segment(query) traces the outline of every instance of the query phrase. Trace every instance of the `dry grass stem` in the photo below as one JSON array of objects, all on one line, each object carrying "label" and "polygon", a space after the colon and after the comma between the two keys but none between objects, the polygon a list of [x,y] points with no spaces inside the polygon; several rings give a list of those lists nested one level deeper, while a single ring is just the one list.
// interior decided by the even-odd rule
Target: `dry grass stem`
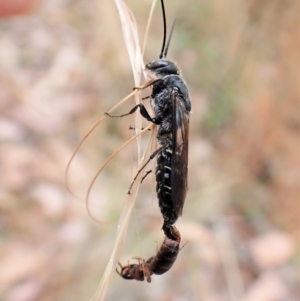
[{"label": "dry grass stem", "polygon": [[[103,276],[101,280],[97,291],[91,300],[98,301],[104,300],[114,271],[122,249],[134,205],[142,177],[144,173],[142,171],[137,178],[132,187],[131,194],[127,196],[122,211],[118,224],[116,239],[111,256],[107,265]],[[121,22],[124,40],[131,64],[134,78],[135,86],[139,87],[141,85],[142,73],[146,79],[146,77],[142,55],[138,37],[138,32],[135,19],[132,13],[124,2],[120,0],[115,0],[115,4],[117,8]],[[143,130],[139,132],[114,153],[103,165],[94,178],[88,190],[87,198],[88,200],[89,193],[96,178],[113,156],[120,151],[133,140],[137,140],[139,162],[136,170],[138,171],[144,164],[144,159],[148,157],[151,153],[151,147],[152,143],[151,138],[143,155],[140,157],[140,146],[138,137],[149,129],[154,125],[150,125]],[[135,114],[135,125],[136,131],[141,128],[142,120],[140,114]],[[135,100],[136,104],[140,102],[139,94],[135,94]]]}]

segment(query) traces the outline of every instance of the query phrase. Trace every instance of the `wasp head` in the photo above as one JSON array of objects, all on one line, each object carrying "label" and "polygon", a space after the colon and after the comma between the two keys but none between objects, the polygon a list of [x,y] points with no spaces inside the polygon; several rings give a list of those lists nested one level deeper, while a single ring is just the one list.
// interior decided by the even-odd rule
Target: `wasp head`
[{"label": "wasp head", "polygon": [[151,62],[146,65],[146,69],[153,73],[154,74],[159,78],[161,78],[167,75],[180,75],[180,71],[174,62],[169,61],[165,59],[158,59]]}]

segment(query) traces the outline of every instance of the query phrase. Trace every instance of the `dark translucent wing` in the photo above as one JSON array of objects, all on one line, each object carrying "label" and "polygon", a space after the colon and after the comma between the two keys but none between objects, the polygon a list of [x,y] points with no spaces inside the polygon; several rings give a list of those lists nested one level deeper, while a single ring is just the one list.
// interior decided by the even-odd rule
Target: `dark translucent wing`
[{"label": "dark translucent wing", "polygon": [[173,88],[172,94],[172,98],[173,118],[172,122],[173,132],[172,163],[171,175],[173,207],[177,214],[181,215],[188,187],[187,179],[188,175],[188,146],[189,124],[189,112],[186,111],[185,103],[183,99],[178,94],[177,90]]}]

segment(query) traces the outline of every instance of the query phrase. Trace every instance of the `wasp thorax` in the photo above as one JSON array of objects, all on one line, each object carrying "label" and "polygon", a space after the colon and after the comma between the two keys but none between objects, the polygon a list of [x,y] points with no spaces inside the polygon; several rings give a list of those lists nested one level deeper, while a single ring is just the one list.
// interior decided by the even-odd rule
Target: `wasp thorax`
[{"label": "wasp thorax", "polygon": [[151,62],[146,65],[146,69],[152,72],[157,76],[159,77],[173,74],[176,75],[180,75],[180,72],[175,63],[172,62],[164,59],[159,59]]}]

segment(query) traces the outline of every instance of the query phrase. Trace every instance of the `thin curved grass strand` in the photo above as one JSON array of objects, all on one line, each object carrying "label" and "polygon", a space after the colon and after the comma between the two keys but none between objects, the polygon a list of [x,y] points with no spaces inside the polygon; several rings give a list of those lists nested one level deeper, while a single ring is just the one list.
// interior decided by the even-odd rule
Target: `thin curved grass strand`
[{"label": "thin curved grass strand", "polygon": [[146,45],[148,38],[149,31],[151,22],[153,17],[153,14],[156,3],[157,0],[154,0],[152,3],[150,10],[149,16],[148,19],[146,28],[145,35],[143,43],[142,52],[142,57],[144,56]]},{"label": "thin curved grass strand", "polygon": [[100,174],[109,162],[122,150],[133,141],[147,131],[153,127],[153,124],[151,124],[149,125],[137,134],[132,137],[110,156],[107,159],[99,169],[98,171],[92,180],[90,185],[87,191],[85,203],[86,203],[86,209],[88,213],[93,220],[97,222],[101,222],[93,216],[89,208],[89,197],[93,186],[96,180]]},{"label": "thin curved grass strand", "polygon": [[[125,239],[129,222],[130,220],[137,195],[143,173],[140,173],[132,188],[132,194],[128,195],[124,203],[121,215],[119,219],[117,229],[116,238],[110,259],[109,260],[103,275],[96,293],[94,295],[90,301],[102,301],[105,297],[112,277],[112,273],[115,272],[115,268],[121,252]],[[148,145],[137,167],[137,171],[142,167],[144,163],[146,158],[150,157],[152,140],[153,135],[152,134],[149,140]],[[147,129],[154,125],[150,124],[145,130]]]},{"label": "thin curved grass strand", "polygon": [[[71,164],[72,163],[75,156],[82,145],[95,129],[108,117],[107,115],[103,115],[92,127],[85,135],[75,149],[71,157],[68,162],[65,173],[65,184],[68,191],[71,194],[77,198],[82,199],[82,198],[74,193],[71,189],[69,183],[69,179],[68,177]],[[135,90],[132,92],[124,98],[109,110],[107,113],[111,113],[120,106],[128,100],[139,91]]]}]

